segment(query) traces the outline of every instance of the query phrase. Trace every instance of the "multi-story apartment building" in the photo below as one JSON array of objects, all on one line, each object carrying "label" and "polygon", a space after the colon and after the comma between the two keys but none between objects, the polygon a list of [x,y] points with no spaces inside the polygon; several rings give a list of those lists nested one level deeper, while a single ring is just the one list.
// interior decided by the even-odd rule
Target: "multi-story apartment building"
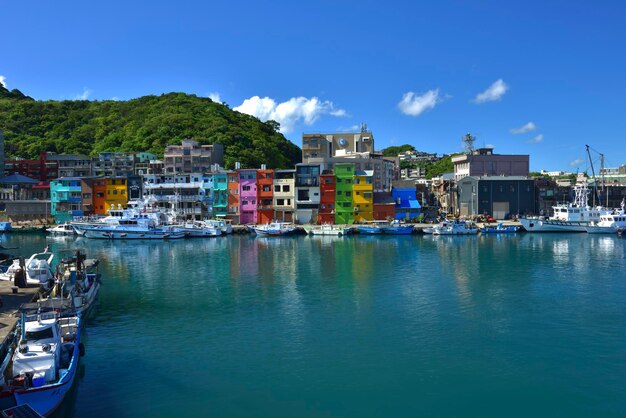
[{"label": "multi-story apartment building", "polygon": [[115,177],[105,178],[106,199],[105,206],[107,210],[113,209],[126,208],[128,201],[128,196],[127,177]]},{"label": "multi-story apartment building", "polygon": [[240,204],[240,224],[257,224],[257,197],[256,174],[256,169],[243,169],[239,171],[239,184],[240,188],[239,192]]},{"label": "multi-story apartment building", "polygon": [[4,176],[8,176],[15,173],[19,174],[41,181],[50,181],[59,177],[58,172],[58,161],[48,161],[46,152],[42,152],[39,159],[35,160],[21,159],[8,160],[4,161]]},{"label": "multi-story apartment building", "polygon": [[353,186],[353,196],[354,222],[356,223],[373,220],[373,187],[372,183],[373,171],[369,170],[356,170],[354,175]]},{"label": "multi-story apartment building", "polygon": [[320,176],[320,204],[317,221],[318,224],[327,224],[325,223],[334,224],[335,222],[335,196],[336,192],[335,187],[335,176],[332,170],[324,170]]},{"label": "multi-story apartment building", "polygon": [[58,174],[59,178],[70,177],[88,177],[92,175],[92,159],[84,155],[68,154],[60,154],[60,155],[49,153],[47,153],[47,161],[56,161],[58,166]]},{"label": "multi-story apartment building", "polygon": [[223,144],[200,145],[196,140],[184,139],[180,145],[168,145],[165,150],[164,155],[164,170],[166,174],[179,173],[202,173],[212,171],[211,166],[217,164],[223,167]]},{"label": "multi-story apartment building", "polygon": [[286,222],[293,222],[295,209],[295,170],[275,170],[274,174],[273,187],[274,190],[273,197],[274,219]]},{"label": "multi-story apartment building", "polygon": [[335,200],[335,224],[354,224],[353,188],[354,172],[355,174],[354,164],[350,163],[336,163],[334,167],[336,195]]},{"label": "multi-story apartment building", "polygon": [[209,212],[208,203],[208,197],[206,193],[205,183],[207,180],[201,173],[191,173],[189,174],[149,174],[144,176],[143,194],[145,198],[156,203],[158,207],[170,211],[173,215],[179,219],[191,220],[194,219],[203,219],[208,216]]},{"label": "multi-story apartment building", "polygon": [[302,138],[302,161],[307,162],[309,158],[329,158],[357,153],[370,153],[374,152],[374,140],[372,132],[362,129],[361,132],[354,133],[304,134]]},{"label": "multi-story apartment building", "polygon": [[98,177],[124,177],[134,174],[135,155],[134,153],[120,152],[100,152],[97,158],[92,158],[92,175]]},{"label": "multi-story apartment building", "polygon": [[158,174],[161,172],[154,172],[153,168],[154,166],[153,164],[158,161],[156,155],[152,153],[148,152],[138,152],[135,156],[135,160],[134,171],[136,175],[153,174]]},{"label": "multi-story apartment building", "polygon": [[84,215],[82,208],[82,195],[81,178],[72,177],[70,178],[60,178],[50,182],[51,196],[51,214],[57,223],[62,223],[72,220],[74,216],[80,216]]},{"label": "multi-story apartment building", "polygon": [[211,215],[214,217],[223,217],[227,216],[229,203],[228,180],[228,176],[226,172],[219,172],[211,174],[213,186],[211,189],[212,211]]},{"label": "multi-story apartment building", "polygon": [[106,204],[106,182],[105,178],[94,178],[92,182],[93,204],[93,213],[99,215],[108,215],[108,208]]},{"label": "multi-story apartment building", "polygon": [[257,171],[257,224],[266,224],[272,222],[274,217],[273,202],[273,194],[274,170],[268,170],[263,168],[263,169]]},{"label": "multi-story apartment building", "polygon": [[240,222],[240,215],[239,182],[239,175],[238,171],[228,171],[227,174],[228,203],[228,213],[227,217],[232,223],[239,224]]},{"label": "multi-story apartment building", "polygon": [[295,180],[295,204],[296,208],[295,217],[296,222],[303,224],[313,223],[317,221],[317,214],[319,209],[320,199],[320,192],[319,177],[323,168],[323,164],[315,164],[301,163],[296,165]]},{"label": "multi-story apartment building", "polygon": [[522,176],[527,177],[529,174],[529,155],[507,155],[493,154],[493,148],[481,148],[474,150],[470,153],[452,157],[452,161],[454,165],[454,172],[455,180],[458,181],[465,177],[470,176]]}]

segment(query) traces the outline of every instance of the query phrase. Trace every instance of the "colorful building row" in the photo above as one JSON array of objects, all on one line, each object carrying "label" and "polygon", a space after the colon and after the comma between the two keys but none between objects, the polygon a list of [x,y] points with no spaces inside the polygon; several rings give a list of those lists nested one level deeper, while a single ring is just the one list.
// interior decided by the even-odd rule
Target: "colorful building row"
[{"label": "colorful building row", "polygon": [[368,170],[356,170],[353,163],[337,163],[331,169],[315,164],[298,164],[294,170],[243,169],[206,174],[183,173],[165,174],[150,174],[128,177],[63,177],[50,182],[52,214],[58,222],[65,222],[77,216],[106,215],[111,208],[126,207],[129,200],[143,198],[151,204],[184,219],[202,219],[210,217],[225,217],[238,224],[263,224],[276,220],[301,223],[326,223],[349,224],[389,218],[404,219],[416,218],[414,209],[419,206],[415,197],[415,187],[387,193],[375,193],[373,189],[373,172]]}]

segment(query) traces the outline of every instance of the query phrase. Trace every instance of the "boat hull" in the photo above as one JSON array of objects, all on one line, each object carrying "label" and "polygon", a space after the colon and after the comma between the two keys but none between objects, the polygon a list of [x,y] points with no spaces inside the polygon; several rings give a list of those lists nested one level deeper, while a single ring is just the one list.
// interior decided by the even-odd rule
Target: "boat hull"
[{"label": "boat hull", "polygon": [[586,228],[589,226],[589,222],[583,221],[565,221],[551,220],[531,219],[522,218],[519,221],[527,232],[586,232]]},{"label": "boat hull", "polygon": [[382,229],[378,227],[362,226],[357,226],[357,230],[359,234],[370,235],[375,235],[382,234],[383,230]]},{"label": "boat hull", "polygon": [[383,234],[392,235],[409,235],[413,233],[414,231],[414,227],[409,225],[405,225],[401,226],[384,226],[379,228],[381,229]]},{"label": "boat hull", "polygon": [[618,233],[618,229],[617,227],[599,226],[589,226],[587,227],[586,228],[586,232],[592,234],[616,234]]},{"label": "boat hull", "polygon": [[178,239],[186,237],[184,232],[171,231],[153,230],[151,231],[129,231],[119,230],[121,231],[106,229],[85,229],[84,237],[98,239],[115,239],[134,240],[157,239],[161,240],[168,239]]}]

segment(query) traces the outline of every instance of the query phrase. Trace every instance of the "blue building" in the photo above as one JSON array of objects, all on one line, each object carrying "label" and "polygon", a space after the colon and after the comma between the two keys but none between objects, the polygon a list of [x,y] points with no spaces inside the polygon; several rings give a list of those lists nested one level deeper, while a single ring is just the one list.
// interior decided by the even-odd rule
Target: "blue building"
[{"label": "blue building", "polygon": [[421,213],[421,206],[417,198],[415,183],[411,181],[396,181],[392,187],[392,197],[395,203],[395,220],[412,220],[418,218]]}]

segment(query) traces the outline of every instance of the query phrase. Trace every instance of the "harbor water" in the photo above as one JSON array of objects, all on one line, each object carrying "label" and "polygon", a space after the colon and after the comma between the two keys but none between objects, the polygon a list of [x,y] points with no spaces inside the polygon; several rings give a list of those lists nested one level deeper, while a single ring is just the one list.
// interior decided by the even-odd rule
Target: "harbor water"
[{"label": "harbor water", "polygon": [[90,258],[99,258],[103,282],[99,302],[85,332],[86,355],[82,360],[79,380],[55,417],[249,417],[532,416],[625,416],[626,410],[626,237],[580,234],[525,234],[506,236],[386,236],[258,238],[251,236],[157,242],[110,241],[14,234],[3,237],[3,245],[19,248],[12,252],[27,256],[48,246],[55,253],[82,247]]}]

